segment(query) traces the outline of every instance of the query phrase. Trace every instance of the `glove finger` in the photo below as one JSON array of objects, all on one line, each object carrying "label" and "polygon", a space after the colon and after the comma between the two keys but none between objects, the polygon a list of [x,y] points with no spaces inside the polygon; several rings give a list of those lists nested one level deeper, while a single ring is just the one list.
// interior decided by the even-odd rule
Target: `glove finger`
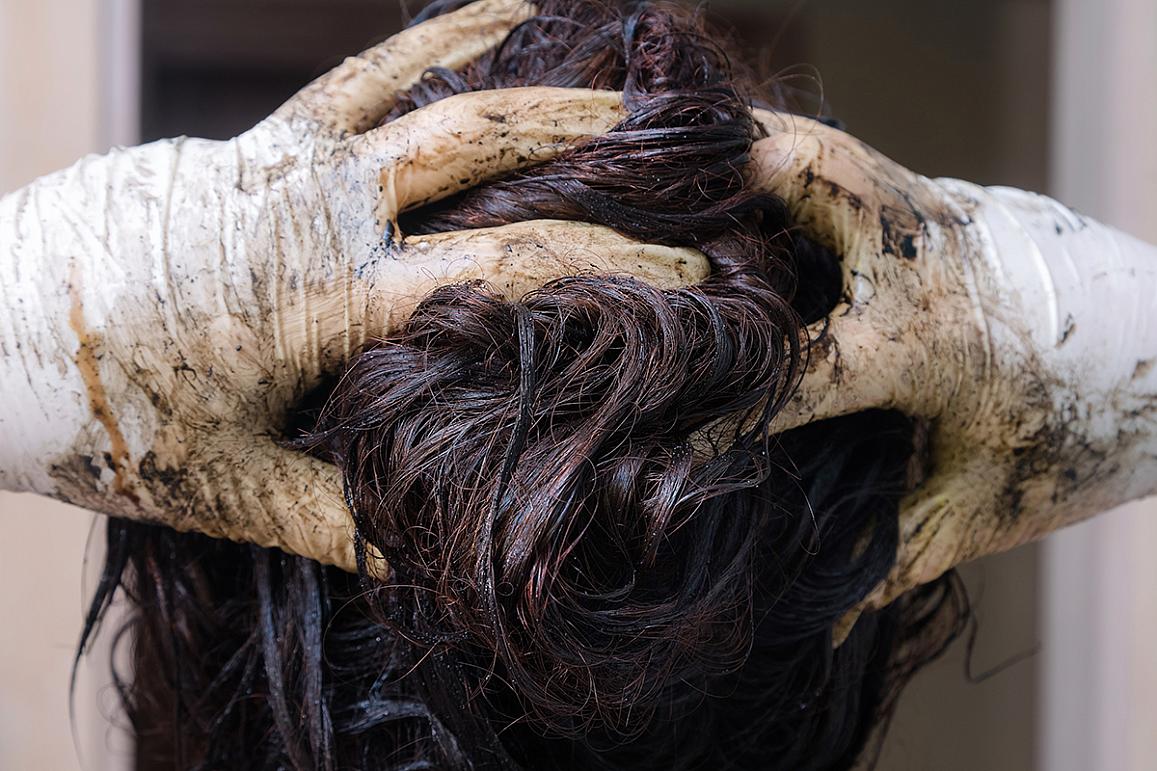
[{"label": "glove finger", "polygon": [[461,9],[411,27],[358,55],[351,57],[307,86],[277,111],[276,116],[291,123],[301,120],[317,123],[338,133],[361,133],[373,127],[389,112],[398,94],[407,90],[432,66],[458,70],[499,44],[514,27],[533,13],[533,6],[524,0],[480,0]]},{"label": "glove finger", "polygon": [[945,225],[957,225],[958,213],[947,210],[943,196],[938,196],[931,181],[902,167],[849,134],[801,116],[758,110],[754,113],[770,136],[756,141],[752,151],[753,186],[784,198],[803,232],[842,256],[846,290],[854,296],[854,275],[895,271],[897,264],[917,264],[934,251],[937,235]]},{"label": "glove finger", "polygon": [[[368,331],[374,336],[385,334],[401,325],[425,295],[441,285],[482,280],[492,289],[511,301],[556,279],[580,275],[629,275],[665,290],[703,281],[710,271],[708,259],[698,250],[643,243],[596,224],[550,220],[532,220],[503,226],[408,237],[398,252],[397,259],[385,265],[386,272],[368,286],[373,327]],[[391,275],[394,270],[409,278],[404,284]]]},{"label": "glove finger", "polygon": [[353,146],[353,158],[359,173],[373,175],[365,182],[377,185],[380,192],[376,213],[380,227],[395,222],[399,212],[429,203],[515,170],[547,160],[582,139],[606,133],[626,115],[621,98],[617,92],[559,88],[533,87],[467,93],[449,97],[405,115],[362,136]]}]

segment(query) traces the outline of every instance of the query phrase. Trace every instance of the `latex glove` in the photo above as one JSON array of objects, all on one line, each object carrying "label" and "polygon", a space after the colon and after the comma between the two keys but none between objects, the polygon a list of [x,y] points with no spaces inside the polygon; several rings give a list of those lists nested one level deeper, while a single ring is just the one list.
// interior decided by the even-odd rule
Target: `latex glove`
[{"label": "latex glove", "polygon": [[323,76],[255,128],[226,143],[182,138],[90,157],[0,200],[0,489],[37,492],[110,514],[271,546],[353,570],[351,526],[336,468],[277,445],[288,409],[369,339],[389,332],[435,284],[481,277],[516,296],[557,276],[648,266],[644,274],[660,285],[688,284],[706,275],[706,260],[696,252],[639,245],[598,226],[546,222],[412,239],[399,246],[383,240],[398,212],[550,155],[578,137],[605,132],[623,116],[618,94],[554,89],[516,89],[452,97],[375,129],[392,100],[431,66],[458,68],[498,42],[531,8],[510,0],[486,0],[408,30]]},{"label": "latex glove", "polygon": [[755,145],[753,176],[759,185],[786,198],[803,230],[843,255],[844,299],[827,321],[814,326],[810,366],[794,402],[780,417],[778,429],[872,407],[893,408],[928,421],[930,462],[925,482],[902,502],[900,547],[895,569],[865,605],[879,608],[910,588],[932,580],[961,562],[1017,545],[1125,502],[1157,493],[1157,248],[1079,215],[1047,197],[1008,188],[986,188],[957,180],[925,178],[896,164],[850,135],[804,119],[759,113],[771,136]]}]

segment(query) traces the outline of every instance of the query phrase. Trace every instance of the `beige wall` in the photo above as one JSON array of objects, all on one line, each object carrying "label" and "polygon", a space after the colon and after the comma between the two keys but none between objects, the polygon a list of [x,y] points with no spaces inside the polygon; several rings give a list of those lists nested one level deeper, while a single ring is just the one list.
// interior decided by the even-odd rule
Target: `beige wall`
[{"label": "beige wall", "polygon": [[[1042,692],[1039,733],[1043,768],[1052,771],[1102,770],[1143,771],[1157,767],[1157,661],[1152,648],[1157,635],[1157,499],[1129,505],[1098,519],[1055,535],[1046,545],[1044,565]],[[1053,194],[1093,216],[1157,244],[1157,5],[1151,0],[1057,0],[1054,122],[1057,128],[1053,151]]]},{"label": "beige wall", "polygon": [[0,129],[0,184],[7,192],[42,174],[70,163],[82,155],[100,148],[100,62],[98,14],[99,0],[0,0],[0,98],[4,99]]},{"label": "beige wall", "polygon": [[[98,771],[124,765],[124,753],[105,749],[117,739],[99,718],[98,701],[111,702],[96,674],[102,667],[83,667],[76,697],[76,749],[69,720],[68,697],[70,667],[96,564],[85,571],[82,562],[93,517],[86,512],[30,496],[0,494],[0,769],[49,769],[59,771],[81,768]],[[41,174],[66,166],[86,153],[103,149],[102,68],[100,0],[0,0],[0,194],[13,190]],[[96,655],[103,661],[108,652],[98,650]],[[83,573],[88,572],[88,583],[82,586]]]}]

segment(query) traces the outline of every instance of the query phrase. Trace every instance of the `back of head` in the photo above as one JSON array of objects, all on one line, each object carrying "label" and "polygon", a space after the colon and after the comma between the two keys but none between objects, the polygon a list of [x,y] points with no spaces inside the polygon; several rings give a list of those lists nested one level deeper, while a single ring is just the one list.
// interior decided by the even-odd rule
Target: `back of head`
[{"label": "back of head", "polygon": [[[641,240],[698,248],[711,260],[712,274],[698,286],[662,291],[629,276],[575,275],[511,302],[484,285],[446,286],[427,297],[400,331],[356,358],[298,443],[341,466],[359,540],[386,558],[386,579],[359,578],[278,552],[123,522],[111,522],[109,555],[92,622],[120,585],[133,600],[134,675],[124,694],[146,759],[190,767],[667,769],[678,768],[849,768],[909,674],[950,639],[960,612],[949,583],[936,584],[860,620],[844,643],[833,648],[833,627],[887,574],[896,554],[898,498],[912,486],[912,421],[878,411],[821,423],[769,438],[769,421],[790,394],[808,352],[802,324],[829,309],[836,258],[796,234],[782,201],[749,190],[744,167],[758,132],[749,107],[783,103],[728,57],[699,14],[662,3],[545,0],[492,54],[459,72],[431,71],[386,120],[461,91],[540,85],[621,90],[629,115],[619,126],[541,165],[405,216],[403,231],[428,232],[546,218],[594,221]],[[436,2],[423,17],[455,6]]]}]

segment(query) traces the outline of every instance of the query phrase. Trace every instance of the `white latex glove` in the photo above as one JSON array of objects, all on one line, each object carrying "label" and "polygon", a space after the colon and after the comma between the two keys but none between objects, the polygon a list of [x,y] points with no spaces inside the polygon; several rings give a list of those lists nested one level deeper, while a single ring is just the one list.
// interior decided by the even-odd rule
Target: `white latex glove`
[{"label": "white latex glove", "polygon": [[902,502],[900,545],[896,568],[866,604],[874,608],[970,559],[1009,548],[1131,500],[1157,493],[1157,248],[1083,217],[1046,197],[1009,188],[986,188],[953,179],[930,180],[903,168],[847,134],[804,119],[760,113],[771,137],[756,143],[753,175],[759,185],[786,198],[803,230],[843,255],[844,300],[827,321],[815,326],[810,365],[794,402],[779,418],[778,429],[871,407],[893,408],[928,421],[931,464],[924,483]]},{"label": "white latex glove", "polygon": [[436,284],[483,277],[515,297],[555,277],[582,272],[632,270],[662,286],[691,283],[706,275],[706,261],[697,252],[640,245],[600,227],[545,222],[411,239],[394,246],[382,236],[399,212],[545,157],[577,138],[604,132],[623,116],[618,94],[557,89],[517,89],[452,97],[375,129],[393,99],[432,66],[459,68],[501,40],[531,9],[517,0],[485,0],[402,33],[325,75],[252,130],[230,141],[168,140],[85,159],[0,200],[0,488],[56,497],[97,511],[270,546],[353,570],[351,527],[336,468],[277,445],[288,409],[369,339],[388,332]]}]

